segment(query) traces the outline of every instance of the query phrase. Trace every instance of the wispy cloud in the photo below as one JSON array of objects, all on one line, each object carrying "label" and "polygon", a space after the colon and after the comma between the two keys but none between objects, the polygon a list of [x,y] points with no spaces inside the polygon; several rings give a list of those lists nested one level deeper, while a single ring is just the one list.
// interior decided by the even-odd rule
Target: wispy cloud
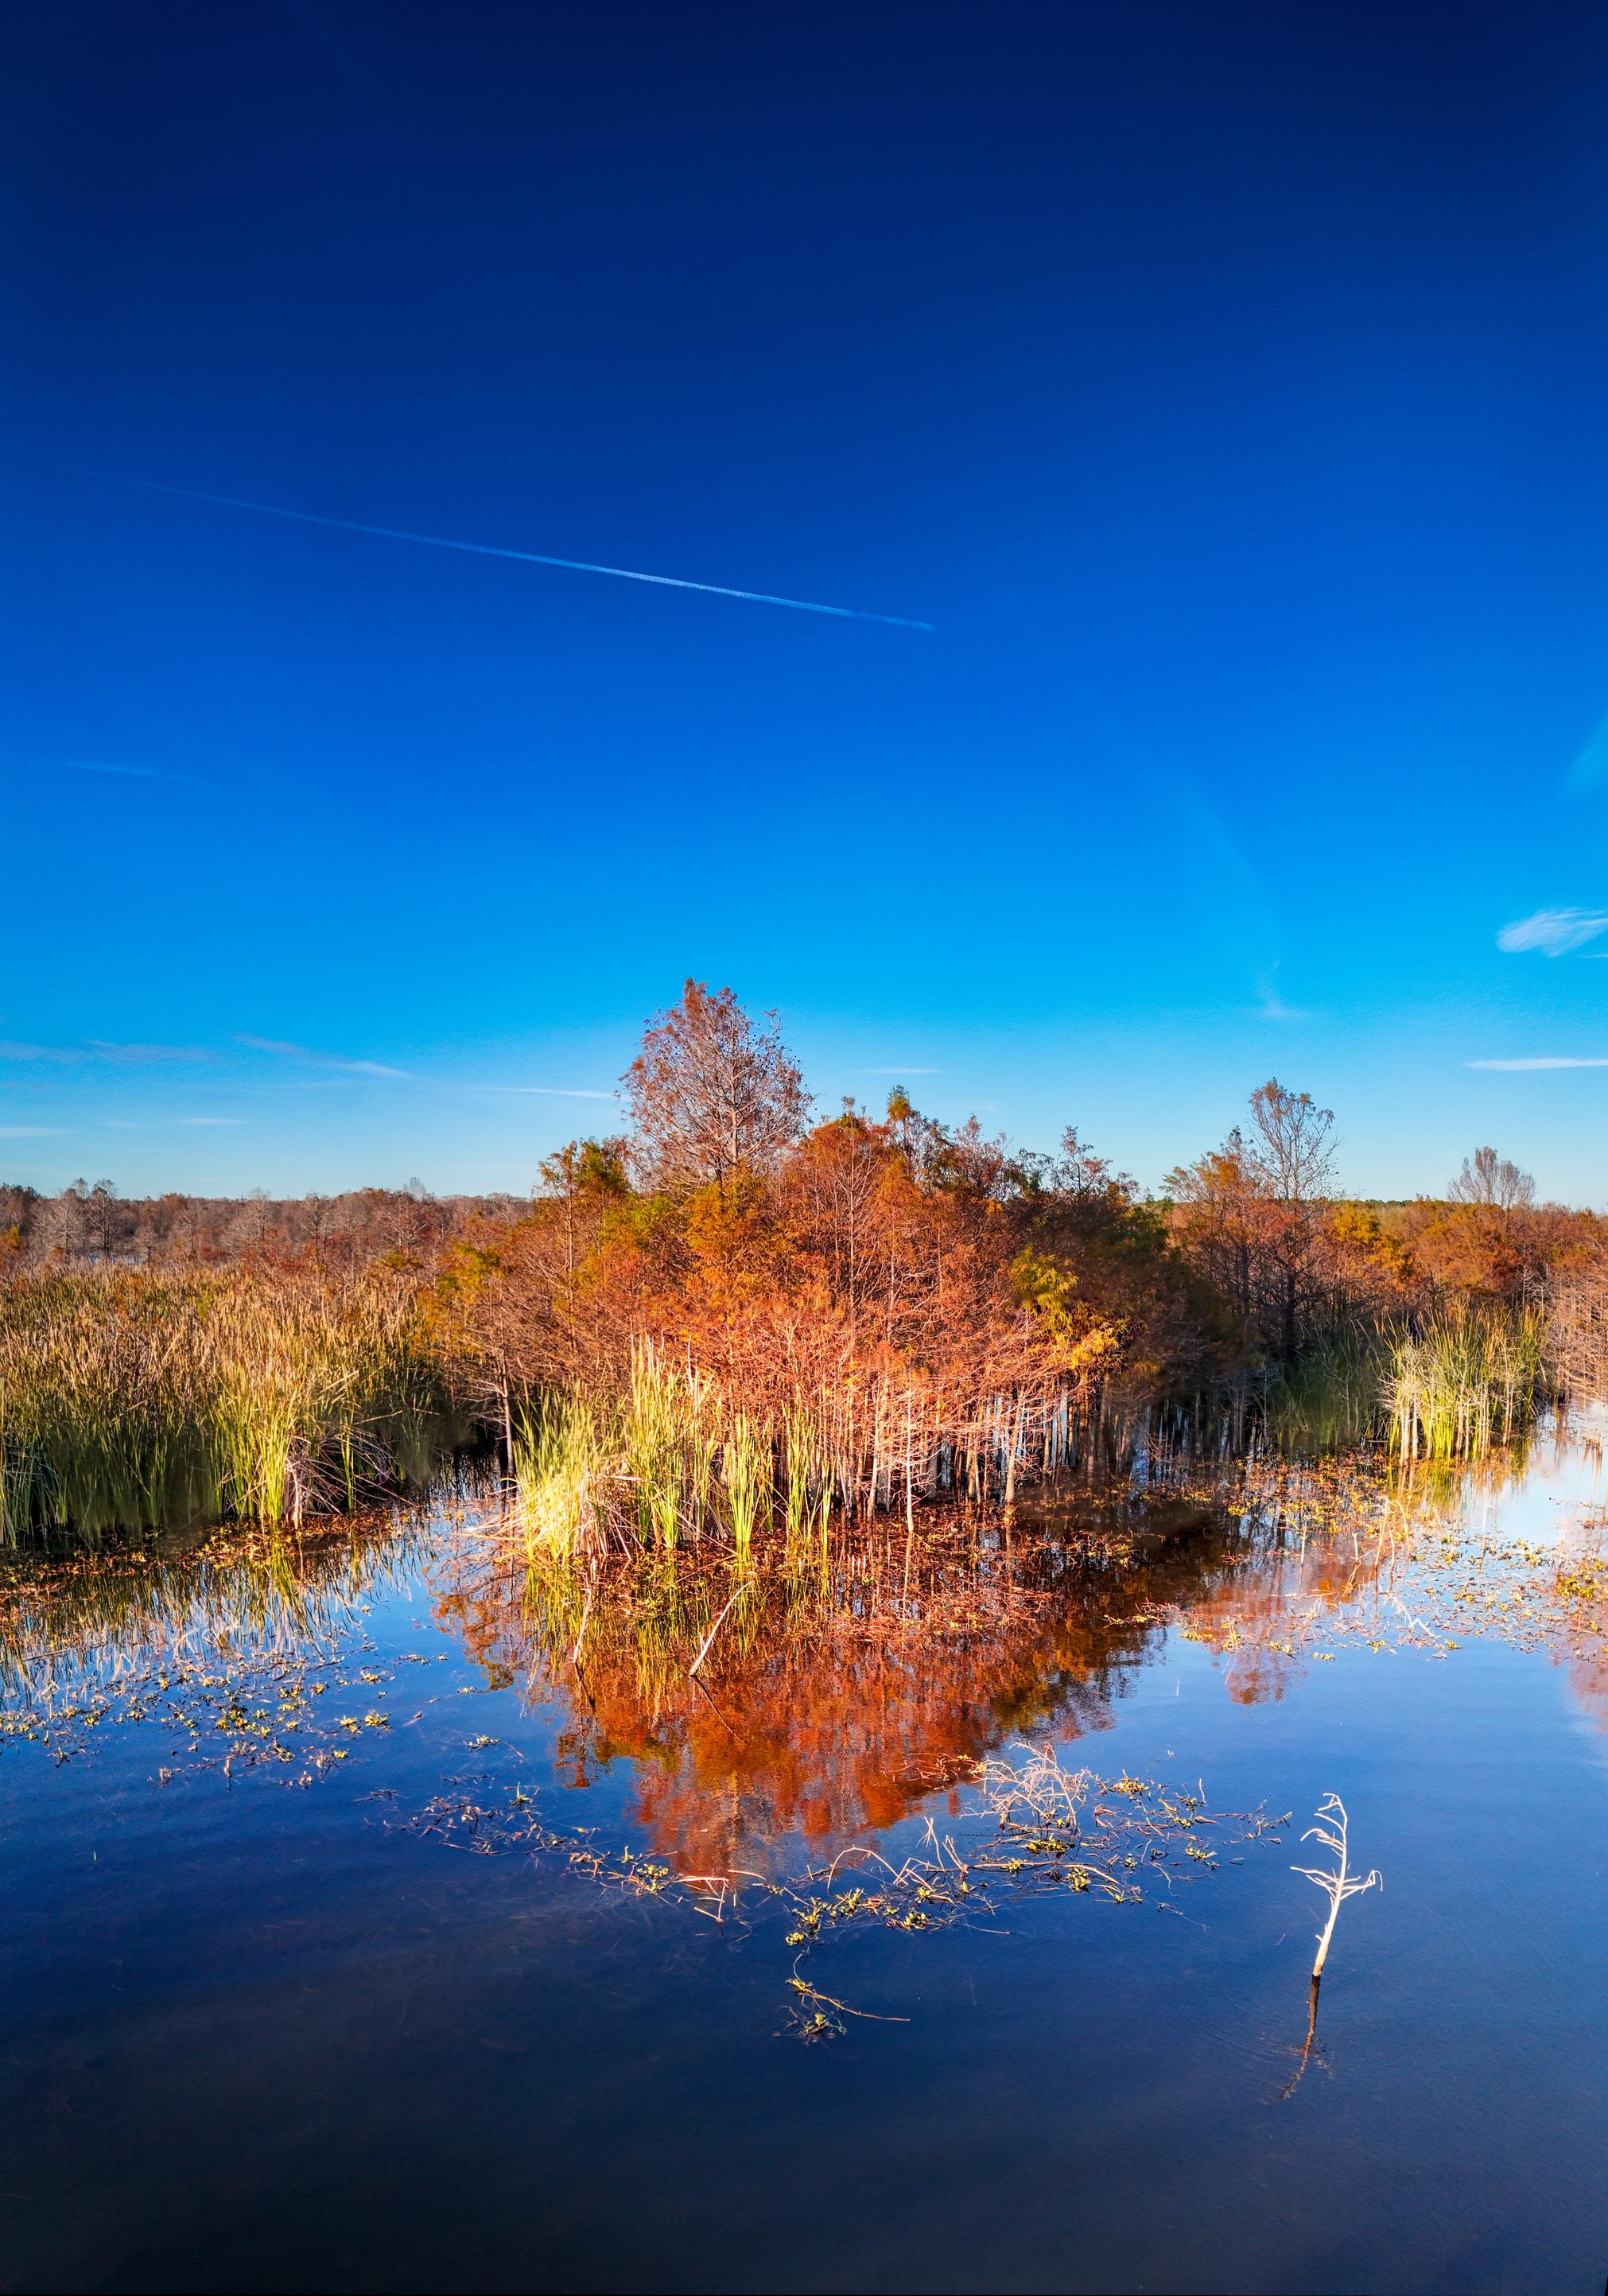
[{"label": "wispy cloud", "polygon": [[206,1062],[215,1056],[204,1048],[86,1039],[87,1049],[99,1057],[122,1064],[140,1064],[171,1062]]},{"label": "wispy cloud", "polygon": [[1507,953],[1538,952],[1555,958],[1574,951],[1608,930],[1608,912],[1567,908],[1544,909],[1504,926],[1496,936],[1498,947]]},{"label": "wispy cloud", "polygon": [[501,1094],[546,1096],[576,1097],[603,1101],[614,1101],[618,1095],[614,1091],[594,1088],[488,1085],[472,1087],[478,1090]]},{"label": "wispy cloud", "polygon": [[198,777],[171,770],[118,761],[65,758],[37,757],[29,761],[37,766],[109,775],[158,780],[199,785]]},{"label": "wispy cloud", "polygon": [[410,1081],[411,1072],[373,1062],[350,1060],[324,1054],[293,1043],[266,1039],[250,1034],[238,1034],[234,1041],[250,1049],[295,1060],[316,1068],[346,1074]]},{"label": "wispy cloud", "polygon": [[193,1063],[208,1062],[214,1056],[202,1048],[124,1043],[91,1039],[76,1046],[50,1046],[9,1040],[0,1041],[0,1058],[62,1064],[80,1064],[87,1061],[108,1062],[121,1065],[157,1063],[173,1062]]},{"label": "wispy cloud", "polygon": [[439,537],[278,506],[145,480],[131,479],[121,481],[152,491],[318,526],[460,552],[591,573],[847,619],[857,619],[930,632],[934,627],[923,621],[787,597],[589,562],[578,562],[543,554]]},{"label": "wispy cloud", "polygon": [[1469,1061],[1464,1064],[1471,1070],[1505,1071],[1526,1071],[1582,1069],[1608,1068],[1608,1055],[1601,1056],[1539,1056],[1508,1059],[1484,1059]]},{"label": "wispy cloud", "polygon": [[1180,890],[1199,913],[1203,931],[1234,967],[1248,972],[1259,1002],[1245,1010],[1250,1017],[1279,1022],[1301,1021],[1312,1016],[1280,997],[1276,984],[1281,963],[1280,945],[1285,932],[1281,890],[1269,882],[1194,782],[1168,775],[1164,780],[1169,797],[1186,824],[1189,865]]},{"label": "wispy cloud", "polygon": [[1276,1022],[1300,1022],[1313,1017],[1309,1010],[1286,1004],[1280,996],[1271,975],[1258,979],[1257,984],[1259,1003],[1248,1009],[1252,1017]]},{"label": "wispy cloud", "polygon": [[234,1126],[244,1124],[248,1119],[228,1117],[202,1115],[167,1117],[144,1119],[106,1118],[99,1119],[103,1128],[124,1130],[154,1131],[175,1126],[194,1127]]},{"label": "wispy cloud", "polygon": [[0,1126],[0,1137],[10,1138],[35,1137],[57,1136],[62,1131],[62,1128],[35,1126]]}]

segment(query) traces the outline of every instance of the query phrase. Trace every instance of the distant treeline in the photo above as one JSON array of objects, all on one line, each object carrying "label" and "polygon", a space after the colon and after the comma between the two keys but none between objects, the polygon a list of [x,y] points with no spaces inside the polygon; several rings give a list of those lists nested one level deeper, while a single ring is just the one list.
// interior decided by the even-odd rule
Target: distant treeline
[{"label": "distant treeline", "polygon": [[433,1197],[418,1184],[394,1190],[373,1188],[277,1200],[258,1190],[243,1198],[212,1198],[174,1193],[146,1198],[122,1197],[110,1181],[78,1181],[54,1196],[28,1187],[0,1184],[0,1267],[214,1265],[261,1257],[305,1257],[350,1266],[400,1251],[429,1261],[472,1221],[516,1218],[528,1201],[506,1194]]}]

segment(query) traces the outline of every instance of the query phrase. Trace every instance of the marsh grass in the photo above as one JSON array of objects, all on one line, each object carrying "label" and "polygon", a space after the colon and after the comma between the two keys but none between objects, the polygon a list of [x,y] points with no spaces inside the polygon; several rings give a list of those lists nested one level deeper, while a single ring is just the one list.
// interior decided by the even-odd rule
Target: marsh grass
[{"label": "marsh grass", "polygon": [[1399,1331],[1392,1338],[1382,1388],[1392,1447],[1407,1458],[1437,1460],[1479,1456],[1526,1432],[1555,1390],[1548,1362],[1547,1316],[1539,1308],[1525,1306],[1512,1309],[1491,1307],[1440,1312],[1417,1330]]},{"label": "marsh grass", "polygon": [[[691,1362],[670,1362],[651,1341],[637,1342],[623,1391],[554,1388],[533,1394],[513,1411],[510,1440],[514,1488],[530,1549],[570,1558],[650,1546],[669,1554],[685,1540],[721,1542],[745,1559],[763,1535],[780,1528],[797,1566],[803,1567],[833,1523],[901,1512],[912,1528],[916,1501],[948,1505],[1013,1500],[1019,1484],[1096,1460],[1087,1446],[1080,1464],[1075,1455],[1087,1432],[1068,1393],[1025,1396],[1004,1390],[941,1413],[933,1397],[907,1387],[887,1392],[879,1382],[795,1388],[774,1406],[723,1385]],[[1118,1444],[1132,1442],[1125,1423]]]},{"label": "marsh grass", "polygon": [[683,1538],[726,1538],[740,1558],[750,1554],[757,1529],[772,1521],[776,1505],[778,1430],[744,1409],[726,1407],[711,1382],[691,1368],[668,1367],[650,1344],[636,1349],[625,1398],[553,1390],[534,1398],[517,1417],[513,1441],[516,1504],[529,1554],[567,1561],[596,1557],[610,1550],[652,1549],[670,1556]]},{"label": "marsh grass", "polygon": [[167,1524],[232,1517],[267,1523],[299,1522],[308,1512],[414,1473],[431,1452],[427,1431],[440,1410],[439,1382],[414,1337],[413,1288],[403,1272],[380,1268],[349,1279],[232,1270],[223,1273],[76,1272],[22,1277],[0,1287],[0,1538],[13,1542],[33,1530],[71,1530],[89,1539]]},{"label": "marsh grass", "polygon": [[[0,1539],[68,1529],[92,1540],[160,1523],[234,1519],[291,1525],[378,1488],[423,1482],[439,1457],[455,1381],[474,1384],[423,1314],[417,1270],[384,1261],[357,1274],[300,1267],[44,1272],[0,1284]],[[913,1537],[917,1505],[1014,1504],[1027,1482],[1105,1470],[1165,1447],[1164,1414],[1081,1396],[1073,1389],[980,1382],[976,1394],[940,1389],[885,1365],[850,1365],[841,1376],[745,1385],[640,1340],[619,1383],[507,1392],[505,1435],[512,1480],[531,1548],[570,1558],[714,1540],[744,1559],[778,1526],[800,1570],[837,1520],[901,1512]],[[1553,1389],[1544,1314],[1491,1307],[1443,1314],[1421,1327],[1340,1333],[1284,1378],[1267,1400],[1267,1432],[1278,1447],[1308,1452],[1386,1438],[1406,1459],[1432,1464],[1471,1456],[1524,1435]]]},{"label": "marsh grass", "polygon": [[1561,1383],[1551,1342],[1555,1324],[1539,1307],[1487,1304],[1442,1308],[1418,1324],[1345,1327],[1325,1337],[1271,1386],[1267,1403],[1267,1432],[1275,1447],[1289,1456],[1308,1456],[1363,1447],[1382,1439],[1406,1459],[1435,1462],[1477,1457],[1525,1437]]},{"label": "marsh grass", "polygon": [[564,1563],[603,1553],[619,1526],[629,1479],[618,1434],[584,1398],[558,1393],[541,1397],[516,1420],[512,1444],[516,1505],[531,1559],[542,1554]]}]

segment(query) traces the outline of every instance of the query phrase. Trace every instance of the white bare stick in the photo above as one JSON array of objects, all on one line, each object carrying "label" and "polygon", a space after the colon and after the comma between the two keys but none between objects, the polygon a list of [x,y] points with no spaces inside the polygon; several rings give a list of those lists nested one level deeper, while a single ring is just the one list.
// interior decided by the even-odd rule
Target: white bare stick
[{"label": "white bare stick", "polygon": [[593,1601],[594,1587],[588,1582],[580,1625],[571,1656],[571,1663],[578,1671],[585,1636],[589,1622]]},{"label": "white bare stick", "polygon": [[1350,1897],[1383,1883],[1379,1872],[1372,1869],[1365,1878],[1351,1875],[1348,1863],[1348,1820],[1344,1806],[1338,1795],[1331,1792],[1325,1796],[1316,1814],[1320,1823],[1302,1834],[1301,1840],[1317,1839],[1334,1854],[1338,1862],[1333,1871],[1292,1867],[1324,1891],[1330,1900],[1329,1918],[1317,1936],[1317,1951],[1312,1972],[1314,1980],[1321,1977],[1341,1905]]},{"label": "white bare stick", "polygon": [[695,1677],[725,1619],[742,1591],[740,1587],[722,1609],[710,1628],[698,1653],[688,1670],[689,1678]]}]

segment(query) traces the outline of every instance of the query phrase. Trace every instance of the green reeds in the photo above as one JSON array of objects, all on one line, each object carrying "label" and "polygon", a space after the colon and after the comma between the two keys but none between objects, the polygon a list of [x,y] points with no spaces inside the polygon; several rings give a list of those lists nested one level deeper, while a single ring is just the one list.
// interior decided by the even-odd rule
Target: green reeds
[{"label": "green reeds", "polygon": [[947,1496],[1011,1499],[1020,1480],[1073,1465],[1089,1429],[1071,1391],[1059,1385],[1044,1392],[995,1391],[978,1407],[963,1397],[950,1406],[902,1380],[898,1388],[857,1376],[758,1399],[734,1393],[691,1362],[672,1362],[645,1341],[635,1349],[626,1395],[553,1389],[531,1404],[513,1440],[516,1493],[532,1554],[595,1554],[610,1545],[672,1553],[683,1539],[725,1538],[746,1560],[759,1532],[777,1518],[790,1554],[825,1537],[835,1508],[849,1517],[900,1509],[912,1525],[915,1503]]},{"label": "green reeds", "polygon": [[739,1562],[746,1562],[751,1554],[753,1533],[763,1506],[767,1508],[770,1496],[770,1448],[744,1411],[735,1413],[726,1431],[721,1455],[721,1471],[730,1529]]},{"label": "green reeds", "polygon": [[1474,1457],[1525,1434],[1553,1390],[1546,1317],[1538,1308],[1489,1305],[1442,1309],[1418,1328],[1342,1330],[1320,1342],[1276,1384],[1268,1400],[1268,1431],[1281,1451],[1298,1453],[1338,1449],[1374,1440],[1386,1431],[1391,1447],[1407,1458],[1435,1461]]},{"label": "green reeds", "polygon": [[726,1538],[743,1561],[780,1506],[790,1546],[800,1546],[812,1529],[824,1533],[833,1501],[834,1480],[826,1431],[798,1400],[775,1422],[724,1400],[712,1379],[690,1368],[672,1367],[645,1344],[634,1357],[628,1397],[618,1407],[610,1398],[554,1390],[537,1398],[516,1430],[513,1444],[516,1497],[531,1556],[594,1555],[610,1546],[672,1554],[682,1538]]},{"label": "green reeds", "polygon": [[70,1529],[93,1539],[111,1531],[232,1515],[273,1524],[376,1481],[393,1480],[435,1398],[433,1375],[414,1337],[412,1286],[394,1270],[341,1280],[298,1275],[159,1273],[139,1270],[26,1275],[0,1287],[0,1537],[14,1541],[33,1528]]},{"label": "green reeds", "polygon": [[[384,1262],[360,1275],[302,1268],[76,1271],[19,1276],[0,1286],[0,1535],[14,1540],[30,1528],[70,1529],[84,1536],[207,1518],[297,1522],[377,1486],[423,1480],[439,1447],[452,1361],[437,1362],[419,1314],[416,1275]],[[991,1381],[980,1398],[915,1382],[901,1369],[850,1363],[784,1385],[763,1374],[745,1386],[642,1341],[634,1351],[627,1390],[527,1390],[512,1466],[533,1542],[552,1551],[614,1540],[669,1553],[685,1538],[726,1538],[744,1554],[779,1511],[792,1547],[825,1532],[835,1507],[851,1515],[901,1506],[911,1521],[916,1496],[1013,1496],[1019,1479],[1074,1462],[1084,1421],[1065,1388],[1026,1389]]]},{"label": "green reeds", "polygon": [[688,1505],[693,1454],[696,1442],[700,1398],[684,1379],[666,1371],[652,1346],[644,1342],[634,1351],[625,1446],[626,1472],[635,1488],[638,1527],[643,1538],[669,1551],[675,1547]]},{"label": "green reeds", "polygon": [[1488,1308],[1441,1313],[1418,1331],[1396,1334],[1382,1388],[1394,1447],[1408,1457],[1437,1460],[1480,1454],[1525,1431],[1550,1392],[1545,1316],[1539,1308],[1526,1306],[1513,1309]]},{"label": "green reeds", "polygon": [[599,1412],[584,1398],[550,1393],[516,1423],[512,1443],[517,1505],[525,1529],[527,1551],[533,1558],[542,1552],[562,1562],[601,1553],[608,1545],[626,1485],[620,1445]]},{"label": "green reeds", "polygon": [[812,1486],[819,1475],[816,1431],[808,1414],[795,1402],[787,1412],[783,1426],[784,1510],[787,1539],[791,1548],[802,1541],[809,1521]]}]

